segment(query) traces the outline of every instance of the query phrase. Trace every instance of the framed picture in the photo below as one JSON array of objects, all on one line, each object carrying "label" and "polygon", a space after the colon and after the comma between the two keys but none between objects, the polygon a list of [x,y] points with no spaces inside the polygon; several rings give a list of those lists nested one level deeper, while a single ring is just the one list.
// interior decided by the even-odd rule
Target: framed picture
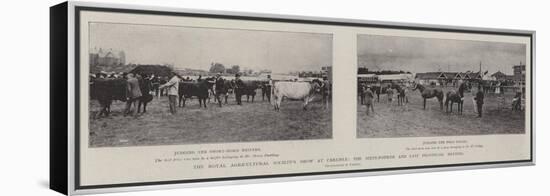
[{"label": "framed picture", "polygon": [[51,83],[50,185],[53,190],[69,195],[196,186],[298,180],[531,165],[535,163],[534,101],[535,31],[461,27],[325,18],[211,11],[77,2],[66,2],[51,7],[50,48]]}]

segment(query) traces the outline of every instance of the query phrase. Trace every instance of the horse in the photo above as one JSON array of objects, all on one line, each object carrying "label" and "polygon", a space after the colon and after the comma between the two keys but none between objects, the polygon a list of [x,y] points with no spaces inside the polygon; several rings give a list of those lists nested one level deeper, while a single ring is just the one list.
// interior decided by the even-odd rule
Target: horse
[{"label": "horse", "polygon": [[423,99],[423,105],[424,111],[426,108],[426,100],[428,99],[435,98],[433,97],[437,98],[440,104],[440,109],[443,110],[443,105],[444,93],[441,89],[429,88],[423,86],[423,85],[416,83],[414,83],[413,91],[418,89]]},{"label": "horse", "polygon": [[[467,87],[466,83],[462,83],[456,91],[454,90],[447,92],[445,102],[446,112],[448,113],[452,113],[452,108],[454,103],[457,103],[457,109],[459,114],[462,114],[463,109],[464,97],[464,92],[467,88]],[[450,106],[449,104],[450,102]]]}]

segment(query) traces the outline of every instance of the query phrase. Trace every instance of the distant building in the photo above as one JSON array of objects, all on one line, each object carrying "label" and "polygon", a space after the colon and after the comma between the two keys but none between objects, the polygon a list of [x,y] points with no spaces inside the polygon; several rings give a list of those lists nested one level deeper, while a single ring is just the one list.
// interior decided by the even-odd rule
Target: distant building
[{"label": "distant building", "polygon": [[496,72],[492,74],[491,73],[491,77],[495,78],[493,79],[498,81],[502,81],[506,80],[508,75],[507,75],[500,71],[498,71]]},{"label": "distant building", "polygon": [[466,72],[435,72],[417,73],[415,78],[420,84],[429,85],[457,85],[459,81],[466,81],[475,82],[483,80],[483,74],[480,72],[473,72],[470,71]]},{"label": "distant building", "polygon": [[415,80],[419,83],[423,85],[435,85],[439,83],[440,79],[443,79],[444,77],[441,72],[428,72],[424,73],[417,73],[415,76]]},{"label": "distant building", "polygon": [[480,72],[465,72],[467,73],[463,74],[464,75],[464,79],[467,80],[482,80],[483,78],[483,74]]},{"label": "distant building", "polygon": [[382,75],[378,75],[378,80],[383,83],[396,83],[403,84],[413,80],[413,75],[411,74],[380,74]]},{"label": "distant building", "polygon": [[106,66],[121,65],[125,65],[126,63],[125,55],[124,51],[119,51],[111,49],[106,50],[106,49],[99,48],[99,49],[95,48],[90,51],[89,56],[89,61],[90,65],[99,65]]},{"label": "distant building", "polygon": [[332,67],[330,66],[324,66],[318,71],[299,71],[295,73],[291,72],[288,74],[292,75],[296,75],[300,78],[309,78],[308,80],[313,78],[320,79],[326,77],[327,77],[327,79],[332,81]]},{"label": "distant building", "polygon": [[[500,71],[496,71],[498,72],[492,74],[491,76],[495,81],[508,83],[523,84],[524,84],[524,74],[522,77],[521,72],[516,72],[514,69],[514,75],[509,75],[505,74]],[[515,65],[514,67],[516,67]]]},{"label": "distant building", "polygon": [[519,65],[514,65],[513,68],[513,75],[514,81],[520,84],[525,84],[526,66],[525,64],[522,64],[521,61]]},{"label": "distant building", "polygon": [[413,74],[408,74],[404,73],[400,74],[374,74],[370,73],[368,74],[358,74],[357,76],[358,82],[362,83],[373,84],[381,85],[392,84],[406,84],[413,81],[414,77],[413,78]]}]

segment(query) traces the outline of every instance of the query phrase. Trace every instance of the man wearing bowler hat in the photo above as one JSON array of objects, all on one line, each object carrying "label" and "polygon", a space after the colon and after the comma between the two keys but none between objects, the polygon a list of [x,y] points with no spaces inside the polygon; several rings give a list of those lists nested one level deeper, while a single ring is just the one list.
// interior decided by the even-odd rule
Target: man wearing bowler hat
[{"label": "man wearing bowler hat", "polygon": [[242,103],[241,99],[244,88],[244,83],[241,79],[240,76],[241,75],[237,73],[235,76],[235,94],[236,100],[238,105],[242,105]]}]

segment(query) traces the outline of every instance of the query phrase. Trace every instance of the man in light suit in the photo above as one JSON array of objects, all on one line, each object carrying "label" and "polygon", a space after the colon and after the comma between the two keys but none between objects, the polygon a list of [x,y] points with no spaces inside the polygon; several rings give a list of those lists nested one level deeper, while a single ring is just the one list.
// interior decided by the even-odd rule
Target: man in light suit
[{"label": "man in light suit", "polygon": [[171,114],[175,115],[177,112],[176,102],[178,95],[180,78],[179,77],[176,73],[172,72],[170,74],[171,79],[166,83],[160,86],[159,89],[165,89],[166,87],[167,91],[169,100],[169,107]]}]

